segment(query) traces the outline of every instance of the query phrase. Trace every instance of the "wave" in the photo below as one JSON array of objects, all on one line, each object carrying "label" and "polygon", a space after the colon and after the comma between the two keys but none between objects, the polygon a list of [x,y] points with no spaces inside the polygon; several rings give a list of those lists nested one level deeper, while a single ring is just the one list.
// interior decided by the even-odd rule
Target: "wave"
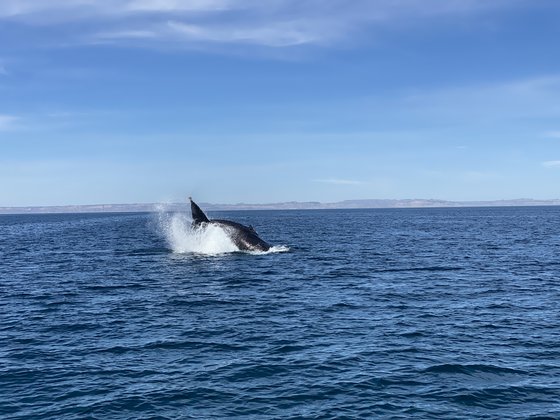
[{"label": "wave", "polygon": [[431,373],[450,373],[473,374],[478,372],[500,374],[522,374],[526,373],[517,369],[486,364],[451,364],[442,364],[431,366],[425,369],[424,372]]}]

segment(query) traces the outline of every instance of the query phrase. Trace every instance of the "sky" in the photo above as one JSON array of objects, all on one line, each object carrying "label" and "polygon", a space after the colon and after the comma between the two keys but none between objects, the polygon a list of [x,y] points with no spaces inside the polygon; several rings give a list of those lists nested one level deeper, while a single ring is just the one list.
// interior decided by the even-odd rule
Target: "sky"
[{"label": "sky", "polygon": [[560,2],[554,0],[31,0],[1,0],[0,5],[0,206],[36,206],[76,204],[178,202],[191,194],[197,201],[218,203],[304,201],[330,202],[348,199],[427,198],[451,200],[540,199],[560,198]]}]

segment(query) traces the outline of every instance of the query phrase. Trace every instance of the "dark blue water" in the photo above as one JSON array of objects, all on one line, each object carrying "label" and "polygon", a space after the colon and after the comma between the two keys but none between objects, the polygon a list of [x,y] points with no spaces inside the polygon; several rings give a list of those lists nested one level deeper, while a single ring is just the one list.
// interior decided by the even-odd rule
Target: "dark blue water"
[{"label": "dark blue water", "polygon": [[205,255],[173,252],[156,214],[0,216],[0,417],[7,419],[32,418],[72,419],[139,418],[432,418],[560,418],[560,208],[490,208],[473,209],[235,212],[213,215],[253,224],[266,241],[289,246],[290,251],[263,255],[236,253]]}]

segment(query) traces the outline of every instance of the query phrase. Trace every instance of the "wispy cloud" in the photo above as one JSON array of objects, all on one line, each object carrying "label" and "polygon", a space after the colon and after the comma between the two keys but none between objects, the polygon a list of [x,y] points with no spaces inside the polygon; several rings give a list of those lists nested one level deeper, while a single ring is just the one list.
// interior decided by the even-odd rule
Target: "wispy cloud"
[{"label": "wispy cloud", "polygon": [[0,131],[7,130],[14,128],[14,124],[19,118],[15,116],[11,115],[0,114]]},{"label": "wispy cloud", "polygon": [[558,131],[548,131],[544,133],[543,132],[543,137],[549,138],[560,139],[560,130]]},{"label": "wispy cloud", "polygon": [[276,22],[265,25],[258,26],[252,25],[194,25],[173,21],[167,22],[167,28],[171,33],[179,35],[184,41],[207,41],[219,43],[242,43],[266,46],[271,47],[285,47],[313,43],[319,39],[316,33],[308,28],[304,22],[293,20],[294,21]]},{"label": "wispy cloud", "polygon": [[[37,30],[42,30],[53,24],[60,28],[67,24],[74,42],[112,41],[116,43],[144,40],[163,42],[179,46],[191,43],[212,43],[261,46],[278,48],[302,45],[326,45],[340,42],[363,30],[390,25],[395,22],[424,20],[478,13],[491,9],[527,3],[528,0],[495,0],[488,2],[477,0],[357,0],[350,2],[343,0],[266,0],[75,0],[3,0],[0,4],[0,19],[34,25]],[[83,21],[85,25],[76,25],[76,21]]]},{"label": "wispy cloud", "polygon": [[[473,135],[496,136],[495,141],[504,142],[508,136],[531,137],[542,135],[543,123],[552,124],[560,118],[560,74],[551,74],[522,79],[514,79],[490,83],[463,83],[453,86],[407,89],[394,89],[390,96],[369,96],[332,101],[322,101],[297,111],[299,115],[313,115],[314,109],[321,109],[321,118],[342,119],[351,120],[354,127],[364,133],[364,140],[375,139],[382,141],[392,138],[413,140],[422,136],[433,136],[448,135],[450,146],[469,154],[474,153],[471,142],[476,143],[477,139],[468,137]],[[551,131],[547,134],[552,137],[559,133]]]},{"label": "wispy cloud", "polygon": [[328,178],[326,179],[314,179],[313,182],[329,184],[338,185],[362,185],[365,183],[362,181],[346,179],[332,178]]},{"label": "wispy cloud", "polygon": [[118,31],[106,32],[101,32],[94,35],[94,38],[101,40],[105,39],[107,40],[130,39],[155,39],[158,35],[156,31],[150,30],[116,30]]},{"label": "wispy cloud", "polygon": [[[232,8],[235,2],[231,0],[191,0],[187,1],[181,0],[129,0],[129,1],[120,1],[124,10],[135,12],[142,11],[164,12],[181,11],[213,11],[226,10]],[[111,3],[115,3],[114,1],[107,1],[109,8]]]},{"label": "wispy cloud", "polygon": [[16,18],[47,22],[54,20],[65,20],[74,17],[85,18],[84,12],[89,13],[89,18],[96,18],[143,12],[154,12],[158,13],[173,12],[194,12],[220,10],[225,10],[231,8],[232,0],[101,0],[76,0],[72,1],[62,0],[51,0],[47,1],[41,0],[4,0],[0,5],[0,17]]},{"label": "wispy cloud", "polygon": [[473,85],[419,92],[403,96],[398,105],[401,109],[406,109],[410,116],[429,117],[448,122],[453,120],[483,122],[490,120],[541,117],[560,117],[560,105],[557,98],[560,93],[560,75],[546,75],[537,77],[493,84]]},{"label": "wispy cloud", "polygon": [[474,182],[478,183],[482,182],[486,182],[492,179],[495,179],[500,177],[499,173],[492,171],[469,170],[469,171],[462,172],[459,176],[461,180],[468,182]]},{"label": "wispy cloud", "polygon": [[542,162],[542,166],[549,168],[555,168],[560,167],[560,160],[556,160],[552,161],[548,161]]}]

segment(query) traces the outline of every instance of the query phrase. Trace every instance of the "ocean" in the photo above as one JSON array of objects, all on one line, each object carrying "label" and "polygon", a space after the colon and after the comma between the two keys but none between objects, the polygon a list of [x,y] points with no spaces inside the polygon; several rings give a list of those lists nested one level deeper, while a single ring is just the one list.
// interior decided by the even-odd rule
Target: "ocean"
[{"label": "ocean", "polygon": [[23,215],[0,215],[0,418],[5,419],[324,419],[354,418],[529,419],[560,418],[560,207],[516,208],[395,209],[215,212],[209,215],[253,225],[262,238],[276,246],[268,253],[238,253],[221,231],[192,232],[186,215],[168,213]]}]

